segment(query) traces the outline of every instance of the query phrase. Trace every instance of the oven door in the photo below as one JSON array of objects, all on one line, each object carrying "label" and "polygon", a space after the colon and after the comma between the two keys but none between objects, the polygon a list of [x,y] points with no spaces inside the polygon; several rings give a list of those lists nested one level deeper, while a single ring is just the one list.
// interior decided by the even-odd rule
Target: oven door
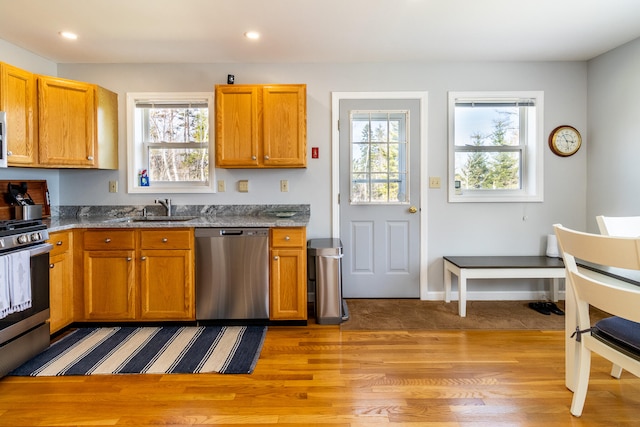
[{"label": "oven door", "polygon": [[8,315],[0,320],[0,346],[4,343],[41,324],[45,323],[49,317],[49,253],[53,246],[47,243],[20,249],[30,252],[31,292],[32,307],[25,310]]}]

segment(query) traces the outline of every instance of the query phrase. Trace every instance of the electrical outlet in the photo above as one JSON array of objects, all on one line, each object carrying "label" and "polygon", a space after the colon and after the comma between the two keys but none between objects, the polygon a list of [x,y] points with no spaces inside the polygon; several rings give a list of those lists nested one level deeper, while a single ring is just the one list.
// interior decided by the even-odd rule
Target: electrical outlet
[{"label": "electrical outlet", "polygon": [[220,192],[225,192],[226,190],[225,181],[223,180],[218,180],[217,185],[217,191]]},{"label": "electrical outlet", "polygon": [[287,192],[289,191],[289,187],[288,180],[281,180],[280,183],[280,191],[283,192]]},{"label": "electrical outlet", "polygon": [[440,177],[430,177],[429,180],[429,187],[432,188],[440,188],[441,186],[441,181]]},{"label": "electrical outlet", "polygon": [[109,181],[109,192],[112,193],[117,193],[118,189],[118,182],[116,181]]},{"label": "electrical outlet", "polygon": [[249,190],[249,181],[247,180],[242,180],[238,181],[238,191],[241,192],[248,192]]}]

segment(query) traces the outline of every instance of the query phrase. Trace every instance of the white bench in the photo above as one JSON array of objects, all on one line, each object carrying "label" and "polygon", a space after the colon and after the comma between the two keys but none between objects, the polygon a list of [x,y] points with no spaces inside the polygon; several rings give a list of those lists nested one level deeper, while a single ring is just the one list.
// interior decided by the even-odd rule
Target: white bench
[{"label": "white bench", "polygon": [[444,256],[444,270],[445,302],[451,302],[451,281],[452,275],[456,275],[458,279],[459,305],[459,313],[460,317],[466,317],[467,279],[494,279],[517,278],[552,278],[552,295],[553,301],[558,301],[559,285],[559,279],[565,278],[565,268],[562,259],[543,256]]}]

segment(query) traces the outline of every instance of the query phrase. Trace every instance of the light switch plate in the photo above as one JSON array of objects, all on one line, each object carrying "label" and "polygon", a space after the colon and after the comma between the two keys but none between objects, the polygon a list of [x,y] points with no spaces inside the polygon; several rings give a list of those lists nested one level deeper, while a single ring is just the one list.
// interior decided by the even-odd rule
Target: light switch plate
[{"label": "light switch plate", "polygon": [[226,187],[225,182],[224,180],[218,180],[217,185],[217,191],[220,192],[224,192],[226,191]]},{"label": "light switch plate", "polygon": [[109,182],[109,192],[112,193],[117,193],[118,189],[118,182],[114,180],[110,181]]},{"label": "light switch plate", "polygon": [[241,180],[239,181],[238,182],[238,191],[241,192],[248,192],[249,190],[249,186],[248,188],[249,182],[248,180]]},{"label": "light switch plate", "polygon": [[429,188],[440,188],[441,186],[441,181],[440,177],[429,177]]},{"label": "light switch plate", "polygon": [[280,191],[283,192],[288,192],[289,190],[289,185],[288,180],[281,180],[280,183]]}]

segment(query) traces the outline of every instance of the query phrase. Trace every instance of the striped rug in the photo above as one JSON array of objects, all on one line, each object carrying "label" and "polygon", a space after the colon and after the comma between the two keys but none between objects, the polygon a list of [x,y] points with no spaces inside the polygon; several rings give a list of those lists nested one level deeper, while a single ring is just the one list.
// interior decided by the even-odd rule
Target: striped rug
[{"label": "striped rug", "polygon": [[49,376],[152,373],[158,374],[173,373],[201,373],[246,374],[252,372],[258,359],[266,333],[266,327],[262,326],[186,326],[168,326],[166,327],[128,327],[80,328],[53,344],[47,349],[9,374],[16,376]]}]

